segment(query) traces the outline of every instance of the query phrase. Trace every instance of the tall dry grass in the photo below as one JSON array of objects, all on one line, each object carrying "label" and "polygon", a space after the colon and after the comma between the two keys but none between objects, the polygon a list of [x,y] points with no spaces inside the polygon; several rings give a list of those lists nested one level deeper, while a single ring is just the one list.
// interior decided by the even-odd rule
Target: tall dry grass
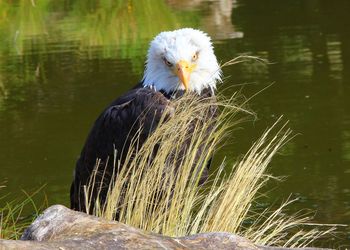
[{"label": "tall dry grass", "polygon": [[[140,147],[136,154],[131,149],[123,166],[114,159],[115,167],[105,203],[92,199],[91,194],[103,184],[96,182],[96,175],[105,178],[103,169],[96,169],[89,184],[85,187],[86,207],[88,212],[92,206],[95,215],[112,220],[117,218],[121,222],[148,231],[171,236],[180,236],[204,232],[223,231],[242,235],[257,243],[281,246],[305,246],[333,230],[334,228],[323,230],[313,227],[307,231],[304,226],[309,219],[308,215],[300,214],[290,216],[284,215],[283,210],[291,201],[282,204],[280,208],[274,211],[267,210],[263,213],[255,213],[253,204],[261,189],[272,176],[268,175],[267,168],[273,157],[278,151],[291,137],[291,131],[279,120],[263,133],[244,156],[232,166],[232,171],[226,172],[225,161],[219,166],[211,166],[215,170],[204,186],[200,182],[200,177],[207,163],[219,147],[223,145],[231,132],[248,112],[244,107],[244,102],[238,101],[236,95],[230,99],[216,102],[221,112],[217,117],[211,115],[213,100],[204,100],[188,95],[176,101],[173,107],[166,112],[167,121],[161,123],[144,144]],[[133,142],[133,147],[138,147],[138,139],[136,135]],[[248,219],[255,222],[248,226],[244,222]]]}]

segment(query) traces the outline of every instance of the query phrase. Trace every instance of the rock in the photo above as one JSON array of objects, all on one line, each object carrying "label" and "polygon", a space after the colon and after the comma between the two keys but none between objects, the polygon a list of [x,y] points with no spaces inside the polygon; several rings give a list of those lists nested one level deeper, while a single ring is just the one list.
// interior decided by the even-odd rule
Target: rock
[{"label": "rock", "polygon": [[0,250],[7,249],[28,249],[32,250],[47,249],[58,249],[62,250],[69,249],[238,249],[283,249],[281,248],[261,247],[256,245],[244,238],[228,233],[219,232],[217,233],[203,233],[190,236],[173,238],[152,233],[148,233],[115,221],[109,221],[82,213],[74,211],[60,205],[56,205],[47,209],[27,228],[19,241],[5,240],[0,240]]}]

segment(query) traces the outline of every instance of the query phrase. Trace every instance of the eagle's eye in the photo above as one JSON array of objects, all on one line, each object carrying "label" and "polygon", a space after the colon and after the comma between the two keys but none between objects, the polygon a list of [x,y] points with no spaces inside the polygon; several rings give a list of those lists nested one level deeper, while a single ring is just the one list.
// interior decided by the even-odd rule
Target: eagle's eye
[{"label": "eagle's eye", "polygon": [[164,57],[163,59],[165,64],[169,67],[172,67],[174,65],[170,62]]},{"label": "eagle's eye", "polygon": [[192,60],[193,62],[197,61],[199,52],[197,51],[194,55],[193,53]]}]

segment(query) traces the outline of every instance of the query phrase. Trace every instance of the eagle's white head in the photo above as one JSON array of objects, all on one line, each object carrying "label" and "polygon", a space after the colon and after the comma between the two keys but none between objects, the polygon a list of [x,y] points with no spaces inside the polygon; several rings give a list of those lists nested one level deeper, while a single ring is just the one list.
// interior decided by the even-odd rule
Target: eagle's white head
[{"label": "eagle's white head", "polygon": [[213,48],[210,37],[204,32],[190,28],[184,28],[178,30],[163,32],[157,35],[151,43],[149,48],[143,80],[143,86],[153,87],[157,90],[162,90],[168,93],[178,90],[196,91],[199,95],[203,89],[210,88],[213,92],[216,88],[216,83],[221,80],[221,70],[214,54]]}]

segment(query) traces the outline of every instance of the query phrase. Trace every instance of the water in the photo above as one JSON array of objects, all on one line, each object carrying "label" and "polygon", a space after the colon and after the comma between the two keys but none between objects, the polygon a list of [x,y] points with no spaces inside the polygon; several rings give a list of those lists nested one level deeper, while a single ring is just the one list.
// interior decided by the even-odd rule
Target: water
[{"label": "water", "polygon": [[[350,224],[350,88],[350,2],[345,0],[332,1],[314,0],[291,0],[183,1],[179,0],[157,1],[73,1],[26,1],[0,2],[0,183],[6,182],[6,191],[16,197],[24,195],[21,190],[30,192],[45,184],[44,190],[50,203],[69,204],[69,188],[75,163],[91,125],[102,109],[115,98],[129,89],[142,78],[144,61],[149,42],[159,31],[188,26],[201,29],[209,33],[213,38],[216,53],[220,61],[224,62],[240,54],[254,55],[269,60],[270,64],[266,65],[250,62],[223,69],[227,78],[220,89],[227,96],[238,90],[248,98],[273,83],[250,101],[250,106],[258,115],[258,120],[241,124],[242,130],[236,130],[231,142],[216,156],[233,155],[231,162],[245,152],[254,141],[281,115],[297,135],[272,162],[270,170],[276,176],[288,176],[284,182],[269,183],[270,195],[266,200],[267,205],[276,204],[290,196],[299,199],[290,209],[290,213],[305,207],[317,211],[315,222]],[[350,245],[349,228],[341,228],[342,235],[332,241],[333,246]]]}]

